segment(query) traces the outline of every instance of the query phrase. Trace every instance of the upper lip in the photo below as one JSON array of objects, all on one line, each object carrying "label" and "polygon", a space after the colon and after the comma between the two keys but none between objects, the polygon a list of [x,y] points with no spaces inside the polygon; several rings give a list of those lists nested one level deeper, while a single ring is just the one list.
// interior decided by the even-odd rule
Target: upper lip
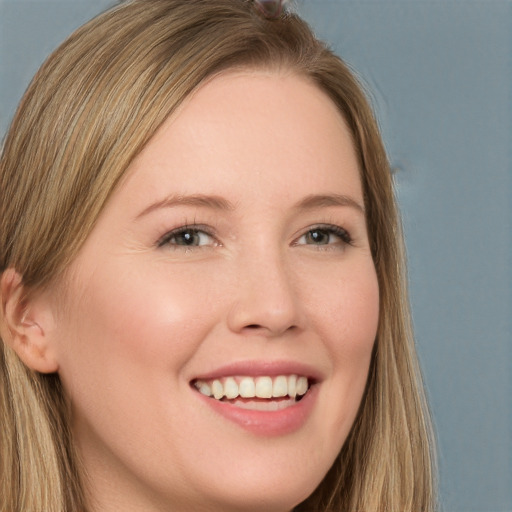
[{"label": "upper lip", "polygon": [[267,376],[273,377],[281,375],[294,375],[305,376],[316,382],[321,381],[323,376],[318,369],[302,362],[281,360],[273,361],[261,361],[249,360],[230,363],[221,366],[209,371],[194,376],[193,380],[208,380],[225,377],[234,376],[246,376],[250,377]]}]

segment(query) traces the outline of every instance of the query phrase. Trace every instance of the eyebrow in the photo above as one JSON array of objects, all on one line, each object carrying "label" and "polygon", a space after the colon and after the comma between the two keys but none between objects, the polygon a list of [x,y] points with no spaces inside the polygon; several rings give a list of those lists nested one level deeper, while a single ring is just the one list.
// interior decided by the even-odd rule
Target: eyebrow
[{"label": "eyebrow", "polygon": [[[188,206],[205,207],[216,210],[227,211],[231,211],[235,209],[234,205],[223,197],[198,194],[196,195],[172,195],[152,204],[137,215],[136,220],[160,208],[171,208],[181,206]],[[351,197],[345,195],[335,194],[323,194],[321,195],[311,195],[307,196],[296,204],[296,208],[300,210],[310,210],[325,207],[330,207],[335,206],[340,207],[350,207],[365,215],[364,207]]]},{"label": "eyebrow", "polygon": [[162,208],[169,208],[181,206],[187,206],[206,207],[211,209],[228,211],[234,209],[234,205],[225,199],[219,196],[199,195],[174,195],[167,197],[162,200],[152,204],[137,215],[136,220],[150,213],[155,210]]},{"label": "eyebrow", "polygon": [[364,206],[349,196],[337,194],[327,194],[325,195],[310,195],[301,200],[296,206],[299,209],[307,210],[325,207],[337,206],[353,208],[365,216],[365,211]]}]

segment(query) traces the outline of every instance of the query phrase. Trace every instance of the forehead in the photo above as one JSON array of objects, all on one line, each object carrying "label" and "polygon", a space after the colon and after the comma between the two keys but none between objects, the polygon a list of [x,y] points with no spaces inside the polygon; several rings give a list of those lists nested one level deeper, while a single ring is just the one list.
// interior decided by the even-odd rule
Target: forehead
[{"label": "forehead", "polygon": [[177,112],[165,122],[130,166],[127,179],[138,191],[142,187],[155,193],[168,186],[178,194],[190,194],[192,188],[203,187],[202,192],[216,194],[228,192],[227,186],[245,185],[249,181],[256,187],[271,181],[275,189],[301,184],[302,188],[327,193],[338,187],[344,188],[343,193],[361,197],[361,189],[358,165],[351,134],[341,114],[330,98],[317,86],[306,78],[292,73],[259,70],[225,72],[209,80],[188,97]]}]

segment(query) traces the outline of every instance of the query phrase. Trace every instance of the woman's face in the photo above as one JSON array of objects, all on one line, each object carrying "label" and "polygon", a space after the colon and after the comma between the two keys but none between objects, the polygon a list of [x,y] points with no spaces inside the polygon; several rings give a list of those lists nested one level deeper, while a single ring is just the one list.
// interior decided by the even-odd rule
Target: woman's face
[{"label": "woman's face", "polygon": [[98,511],[287,511],[307,497],[319,484],[342,447],[356,415],[365,386],[378,320],[378,285],[368,242],[358,165],[349,131],[331,100],[313,84],[292,74],[250,71],[224,73],[200,88],[161,128],[130,167],[70,269],[67,279],[55,288],[55,322],[48,335],[55,341],[60,375],[72,406],[74,431]]}]

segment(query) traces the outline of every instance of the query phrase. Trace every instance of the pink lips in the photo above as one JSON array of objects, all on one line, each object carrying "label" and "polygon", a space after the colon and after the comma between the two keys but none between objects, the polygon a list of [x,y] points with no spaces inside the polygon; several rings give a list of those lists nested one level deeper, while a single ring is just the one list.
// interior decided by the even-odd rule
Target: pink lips
[{"label": "pink lips", "polygon": [[290,434],[298,430],[305,424],[313,409],[318,393],[318,383],[321,379],[319,372],[309,366],[292,362],[256,362],[251,361],[239,363],[229,364],[198,376],[197,380],[206,380],[236,375],[257,376],[276,376],[285,374],[295,374],[307,376],[313,384],[308,391],[300,400],[285,408],[269,411],[240,408],[227,401],[221,401],[203,395],[194,388],[197,397],[208,407],[231,422],[254,434],[262,436],[277,436]]},{"label": "pink lips", "polygon": [[263,362],[257,361],[242,361],[244,362],[233,363],[219,367],[211,371],[196,376],[195,380],[206,380],[230,376],[241,375],[253,376],[254,377],[261,375],[272,377],[283,374],[292,374],[303,375],[316,382],[322,380],[322,376],[318,370],[306,364],[288,361],[267,361]]},{"label": "pink lips", "polygon": [[255,434],[265,436],[276,436],[289,434],[299,429],[306,421],[313,407],[317,393],[317,389],[315,385],[306,394],[302,399],[289,407],[275,411],[264,411],[244,409],[232,405],[228,402],[224,402],[207,397],[197,392],[197,396],[208,406],[227,419],[237,424],[247,430]]}]

